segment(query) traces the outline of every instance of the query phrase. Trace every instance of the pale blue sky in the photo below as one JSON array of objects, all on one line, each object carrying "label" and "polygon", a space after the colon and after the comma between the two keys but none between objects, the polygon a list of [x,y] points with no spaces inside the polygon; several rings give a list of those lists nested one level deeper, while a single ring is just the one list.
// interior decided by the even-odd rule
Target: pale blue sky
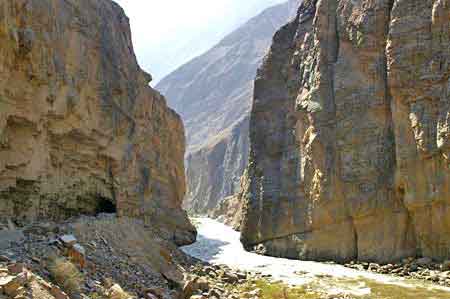
[{"label": "pale blue sky", "polygon": [[178,67],[206,51],[219,41],[227,34],[269,6],[284,2],[285,0],[162,0],[114,0],[122,6],[130,19],[133,37],[134,47],[140,64],[143,69],[152,74],[154,78],[152,85],[156,84],[160,79]]}]

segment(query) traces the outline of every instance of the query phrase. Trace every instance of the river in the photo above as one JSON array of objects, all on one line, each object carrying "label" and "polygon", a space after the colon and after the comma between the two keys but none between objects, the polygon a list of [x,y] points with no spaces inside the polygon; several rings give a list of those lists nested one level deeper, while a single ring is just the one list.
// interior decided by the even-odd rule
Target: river
[{"label": "river", "polygon": [[264,256],[245,251],[239,240],[240,234],[229,227],[212,219],[204,218],[194,218],[198,232],[197,243],[181,248],[184,252],[201,260],[215,264],[223,264],[235,269],[271,275],[273,279],[294,286],[305,286],[331,294],[348,294],[358,298],[369,299],[450,299],[450,288],[442,287],[426,282],[373,273],[366,271],[359,271],[335,264],[307,261],[291,260]]}]

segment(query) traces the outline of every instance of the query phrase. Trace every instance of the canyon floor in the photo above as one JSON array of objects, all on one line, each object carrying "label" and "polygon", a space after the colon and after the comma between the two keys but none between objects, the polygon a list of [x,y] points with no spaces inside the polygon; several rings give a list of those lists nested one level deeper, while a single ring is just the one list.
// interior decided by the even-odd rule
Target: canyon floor
[{"label": "canyon floor", "polygon": [[352,269],[338,264],[283,259],[264,256],[245,251],[239,240],[240,234],[229,227],[214,220],[206,218],[195,218],[195,222],[199,233],[197,242],[192,245],[181,248],[184,252],[205,262],[218,265],[226,265],[233,269],[244,271],[260,273],[263,277],[270,277],[275,282],[281,282],[287,285],[297,287],[305,287],[320,294],[321,299],[324,293],[331,297],[336,296],[351,296],[347,298],[403,299],[416,298],[422,298],[437,299],[450,298],[450,288],[434,284],[430,282],[374,273],[367,271]]}]

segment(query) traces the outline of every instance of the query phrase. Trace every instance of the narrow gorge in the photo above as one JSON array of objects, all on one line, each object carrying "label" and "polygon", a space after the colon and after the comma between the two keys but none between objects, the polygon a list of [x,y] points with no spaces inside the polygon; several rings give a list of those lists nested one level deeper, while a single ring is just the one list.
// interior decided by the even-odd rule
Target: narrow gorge
[{"label": "narrow gorge", "polygon": [[188,190],[184,205],[191,214],[213,215],[224,199],[237,193],[240,188],[240,178],[248,163],[249,143],[249,120],[253,90],[253,81],[257,70],[270,45],[273,33],[295,16],[301,0],[291,0],[284,3],[268,8],[229,34],[220,42],[204,54],[187,63],[164,78],[155,87],[167,96],[169,105],[179,112],[186,126],[187,143],[186,168]]},{"label": "narrow gorge", "polygon": [[[177,0],[134,1],[124,0],[0,0],[0,299],[448,299],[450,289],[450,0],[247,0],[221,0],[183,3]],[[179,60],[188,60],[204,43],[211,49],[183,65],[155,84],[149,72],[148,53],[157,54],[161,64],[153,74],[170,73],[162,61],[168,52],[179,53]],[[211,36],[225,36],[219,43]],[[223,19],[212,13],[220,9]]]}]

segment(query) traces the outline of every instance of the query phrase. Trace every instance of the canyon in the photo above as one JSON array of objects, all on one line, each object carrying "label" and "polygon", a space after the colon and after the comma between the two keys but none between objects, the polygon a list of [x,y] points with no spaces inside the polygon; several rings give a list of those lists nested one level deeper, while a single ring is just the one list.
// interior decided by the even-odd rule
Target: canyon
[{"label": "canyon", "polygon": [[[8,0],[0,2],[0,299],[80,299],[87,298],[110,299],[238,299],[311,298],[324,299],[449,297],[450,277],[450,0],[291,0],[268,9],[229,35],[211,50],[183,66],[151,88],[152,76],[141,69],[135,57],[129,20],[122,8],[112,0]],[[211,215],[241,231],[208,218],[189,218],[186,209],[191,214]]]},{"label": "canyon", "polygon": [[250,153],[246,188],[240,197],[244,204],[241,239],[247,249],[259,248],[265,254],[296,259],[345,261],[352,260],[388,262],[411,256],[423,256],[442,261],[450,257],[450,209],[449,132],[450,110],[449,23],[450,3],[446,0],[384,0],[380,1],[362,0],[304,0],[295,19],[276,33],[270,50],[257,74],[250,123]]},{"label": "canyon", "polygon": [[212,214],[225,198],[232,195],[240,190],[240,178],[248,162],[249,144],[249,119],[253,90],[253,81],[258,67],[267,51],[275,31],[295,15],[300,2],[299,0],[292,0],[269,8],[231,33],[209,51],[177,69],[159,82],[155,87],[167,97],[169,105],[180,114],[186,126],[187,146],[186,160],[187,190],[184,206],[191,214]]}]

